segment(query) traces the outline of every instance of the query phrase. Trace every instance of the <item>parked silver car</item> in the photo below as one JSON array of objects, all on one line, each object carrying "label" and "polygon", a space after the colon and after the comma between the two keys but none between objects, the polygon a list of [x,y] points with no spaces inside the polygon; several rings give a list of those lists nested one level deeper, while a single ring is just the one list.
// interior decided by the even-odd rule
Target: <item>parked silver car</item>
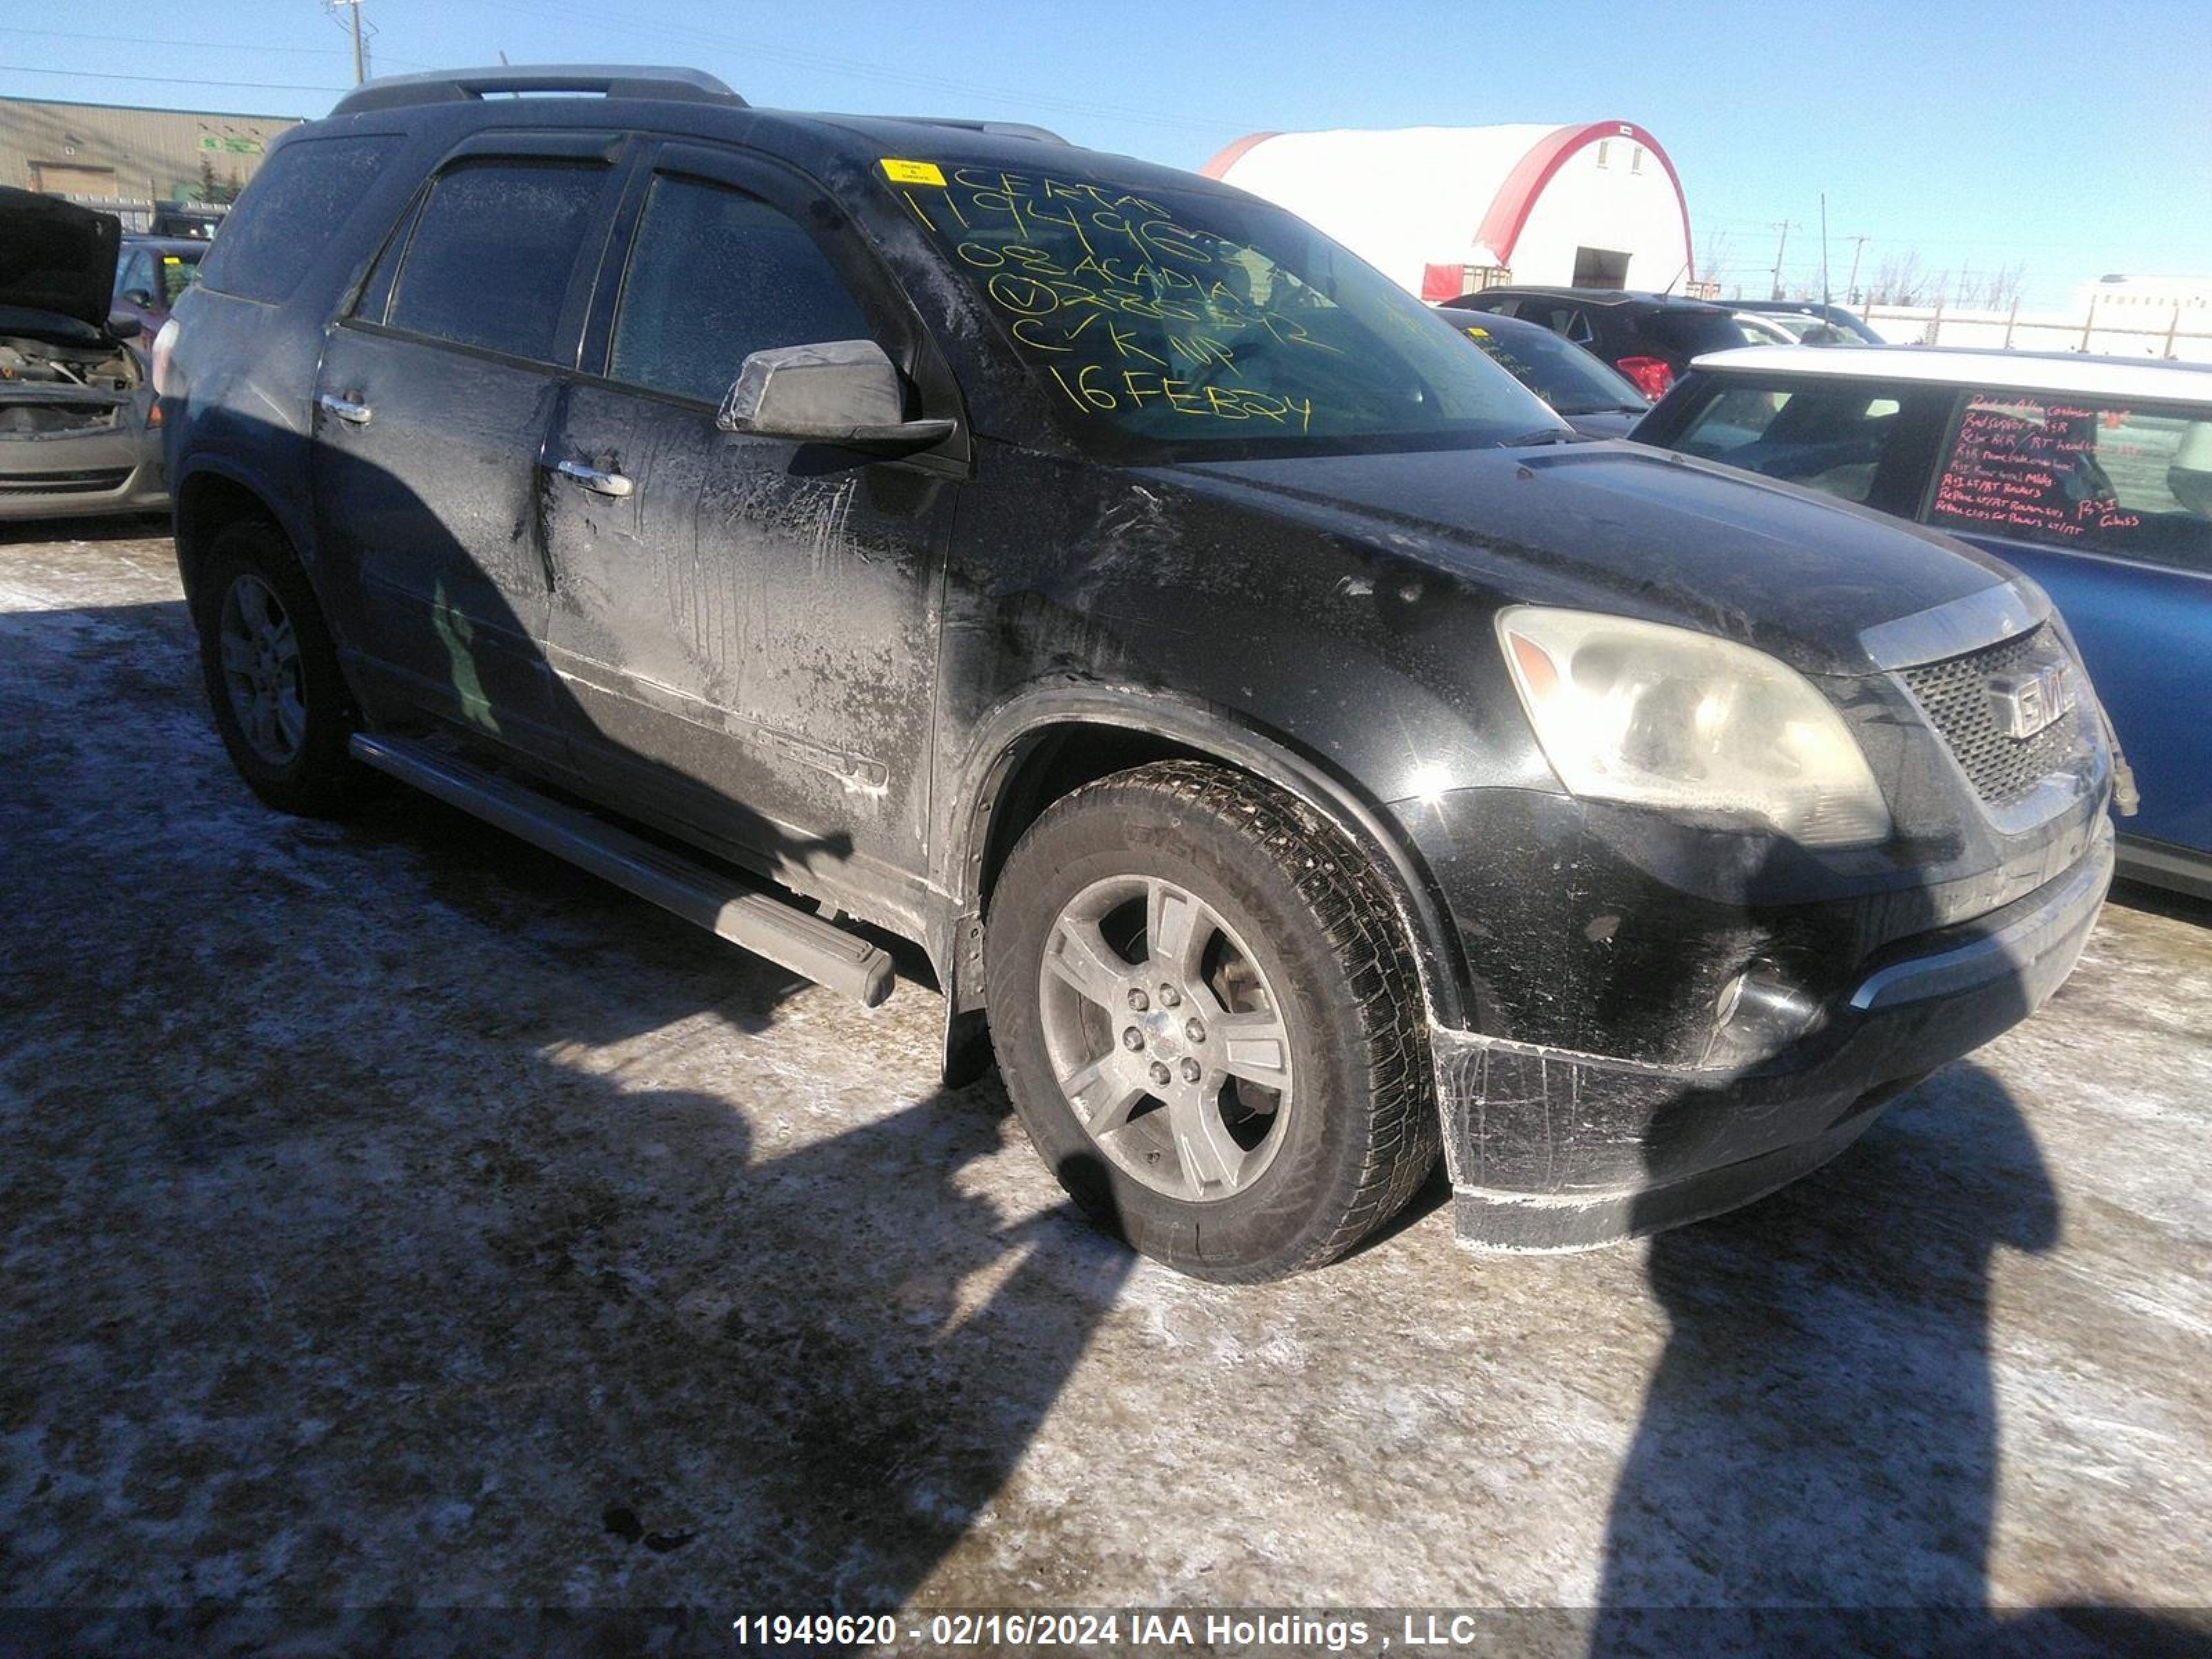
[{"label": "parked silver car", "polygon": [[119,221],[48,196],[0,187],[0,520],[161,511],[168,505],[150,377],[131,342],[141,334],[137,319],[109,317],[121,232]]}]

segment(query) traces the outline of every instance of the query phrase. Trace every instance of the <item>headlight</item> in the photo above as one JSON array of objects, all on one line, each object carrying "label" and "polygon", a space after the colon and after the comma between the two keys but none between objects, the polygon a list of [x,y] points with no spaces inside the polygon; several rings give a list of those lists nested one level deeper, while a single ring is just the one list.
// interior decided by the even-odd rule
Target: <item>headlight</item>
[{"label": "headlight", "polygon": [[1857,846],[1887,840],[1892,826],[1886,803],[1860,749],[1832,706],[1802,676],[1764,653],[1691,630],[1585,611],[1513,606],[1500,613],[1497,625],[1509,665],[1545,756],[1571,793],[1713,816],[1816,847]]}]

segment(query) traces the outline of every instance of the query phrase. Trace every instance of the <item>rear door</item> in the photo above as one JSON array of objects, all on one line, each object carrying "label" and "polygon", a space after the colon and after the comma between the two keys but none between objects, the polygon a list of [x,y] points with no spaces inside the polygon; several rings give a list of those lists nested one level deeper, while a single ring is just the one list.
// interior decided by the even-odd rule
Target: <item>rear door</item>
[{"label": "rear door", "polygon": [[2212,668],[2212,404],[2138,404],[2111,397],[1975,390],[1959,398],[1921,514],[1924,521],[2016,565],[2046,588],[2068,624],[2135,774],[2142,800],[2140,813],[2120,824],[2125,833],[2212,854],[2212,721],[2203,717]]},{"label": "rear door", "polygon": [[911,414],[958,416],[957,394],[918,323],[836,205],[817,186],[771,163],[717,148],[668,143],[632,185],[594,304],[584,374],[568,394],[544,458],[546,544],[556,580],[548,637],[577,764],[624,799],[642,799],[805,889],[808,872],[839,866],[838,883],[915,900],[927,836],[928,768],[942,570],[959,464],[939,457],[908,459],[720,431],[715,408],[750,351],[854,337],[877,340],[909,378]]},{"label": "rear door", "polygon": [[387,693],[516,748],[558,757],[563,744],[543,649],[551,593],[536,505],[537,468],[564,374],[573,373],[589,283],[617,190],[618,136],[575,132],[483,134],[444,162],[395,230],[351,313],[331,331],[319,376],[312,473],[319,544],[332,580],[351,588],[341,605],[356,619],[368,669]]}]

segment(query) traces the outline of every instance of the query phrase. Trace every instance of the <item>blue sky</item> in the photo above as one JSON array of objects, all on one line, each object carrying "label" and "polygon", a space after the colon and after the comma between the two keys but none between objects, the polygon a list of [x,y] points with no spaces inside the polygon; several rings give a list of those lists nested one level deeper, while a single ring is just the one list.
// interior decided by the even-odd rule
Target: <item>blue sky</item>
[{"label": "blue sky", "polygon": [[[1784,279],[1817,277],[1820,192],[1827,191],[1831,264],[1840,288],[1854,234],[1865,234],[1864,271],[1910,252],[1937,270],[2026,263],[2027,301],[2063,306],[2076,283],[2106,272],[2212,275],[2212,0],[1827,4],[1530,0],[1517,4],[1121,0],[1112,6],[1017,0],[367,0],[374,67],[388,71],[464,63],[595,59],[689,63],[716,72],[757,103],[803,107],[993,116],[1048,124],[1079,142],[1193,168],[1239,135],[1254,130],[1620,118],[1642,123],[1668,149],[1686,183],[1701,264],[1718,254],[1723,279],[1764,283],[1783,221],[1790,221]],[[0,94],[270,112],[319,113],[351,76],[346,38],[316,0],[175,0],[125,29],[76,0],[7,0],[0,7]]]}]

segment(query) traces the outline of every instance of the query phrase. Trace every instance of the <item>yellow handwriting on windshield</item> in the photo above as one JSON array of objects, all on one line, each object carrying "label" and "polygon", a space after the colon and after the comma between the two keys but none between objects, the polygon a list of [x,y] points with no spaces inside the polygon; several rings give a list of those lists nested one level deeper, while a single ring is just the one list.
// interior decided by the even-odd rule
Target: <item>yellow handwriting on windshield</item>
[{"label": "yellow handwriting on windshield", "polygon": [[983,290],[1019,347],[1040,358],[1048,377],[1078,409],[1098,414],[1125,412],[1309,430],[1315,410],[1310,398],[1279,389],[1285,359],[1302,351],[1343,356],[1341,349],[1314,337],[1299,314],[1274,301],[1282,296],[1325,305],[1263,255],[1178,218],[1170,206],[1142,195],[1037,173],[970,167],[950,168],[942,188],[906,189],[887,161],[884,165],[912,213],[958,262],[981,276]]}]

